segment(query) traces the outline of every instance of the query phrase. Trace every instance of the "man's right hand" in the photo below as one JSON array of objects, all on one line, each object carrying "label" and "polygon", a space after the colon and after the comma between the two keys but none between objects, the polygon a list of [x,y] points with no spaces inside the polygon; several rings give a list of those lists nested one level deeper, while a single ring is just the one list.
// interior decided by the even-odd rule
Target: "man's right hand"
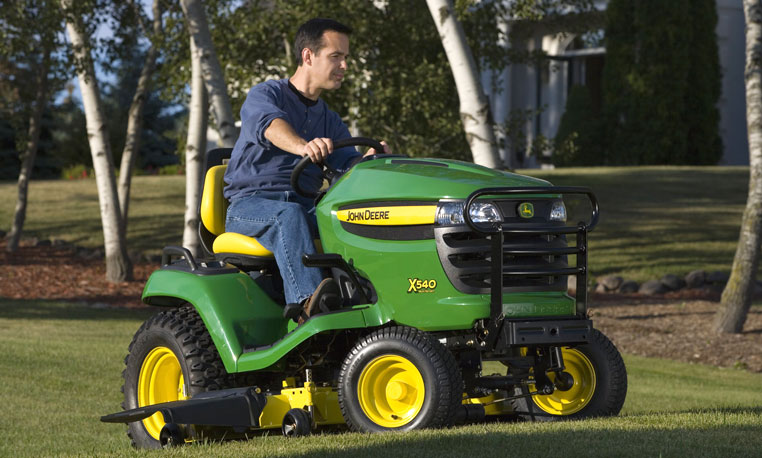
[{"label": "man's right hand", "polygon": [[333,151],[333,141],[329,138],[316,138],[304,144],[299,154],[302,156],[309,156],[312,162],[316,164],[322,163]]}]

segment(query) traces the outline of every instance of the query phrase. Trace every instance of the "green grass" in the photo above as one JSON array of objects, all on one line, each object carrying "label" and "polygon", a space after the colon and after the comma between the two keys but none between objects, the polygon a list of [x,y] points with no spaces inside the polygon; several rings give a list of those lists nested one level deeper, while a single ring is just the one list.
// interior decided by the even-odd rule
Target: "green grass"
[{"label": "green grass", "polygon": [[[762,447],[762,374],[630,356],[625,356],[629,377],[629,392],[621,417],[551,424],[517,423],[492,423],[403,434],[371,435],[348,433],[327,433],[290,441],[277,435],[258,436],[247,442],[195,445],[162,452],[160,456],[281,457],[291,456],[368,457],[410,456],[559,456],[570,457],[609,456],[675,456],[698,455],[708,457],[757,456]],[[123,425],[100,424],[98,416],[119,410],[122,362],[132,335],[150,311],[100,309],[53,301],[0,301],[0,399],[3,403],[0,418],[0,456],[158,456],[154,453],[131,449]]]},{"label": "green grass", "polygon": [[[46,239],[57,238],[90,248],[103,247],[103,237],[96,184],[94,179],[78,180],[59,180],[31,181],[27,216],[24,228],[25,236]],[[133,179],[129,211],[128,234],[128,248],[135,251],[159,253],[165,245],[181,244],[185,203],[185,176],[138,176]],[[17,188],[15,183],[0,183],[0,229],[9,230],[14,210]]]},{"label": "green grass", "polygon": [[[601,224],[590,236],[591,251],[589,259],[593,276],[615,274],[639,281],[660,277],[667,273],[684,274],[695,269],[730,271],[747,191],[748,167],[620,167],[609,168],[558,169],[554,171],[524,170],[520,172],[550,180],[557,185],[590,186],[600,199]],[[29,211],[25,228],[27,234],[41,238],[61,238],[84,246],[97,247],[103,243],[95,180],[76,181],[33,181],[30,190]],[[131,250],[158,253],[164,245],[181,243],[184,206],[184,176],[140,176],[134,178],[128,230],[128,245]],[[16,196],[16,183],[0,183],[0,230],[9,228]]]}]

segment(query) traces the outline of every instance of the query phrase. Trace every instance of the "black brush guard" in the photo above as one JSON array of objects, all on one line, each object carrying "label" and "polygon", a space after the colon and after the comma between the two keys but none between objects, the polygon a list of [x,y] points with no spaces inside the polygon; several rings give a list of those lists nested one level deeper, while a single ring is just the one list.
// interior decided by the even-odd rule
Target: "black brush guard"
[{"label": "black brush guard", "polygon": [[[564,321],[541,321],[511,322],[500,332],[504,320],[503,305],[503,276],[539,275],[576,276],[576,291],[575,295],[577,320],[587,321],[586,327],[589,331],[591,325],[587,318],[587,233],[597,225],[599,217],[599,208],[597,199],[591,190],[585,187],[506,187],[502,188],[486,188],[475,191],[466,199],[464,210],[464,221],[475,232],[490,239],[490,323],[486,331],[485,348],[494,349],[500,335],[508,333],[508,339],[505,335],[501,340],[502,346],[522,343],[514,338],[522,327],[531,330],[541,329],[541,336],[532,343],[541,343],[585,341],[587,332],[553,332],[565,328]],[[515,223],[475,223],[470,217],[470,207],[480,196],[504,196],[525,197],[543,195],[572,195],[587,195],[591,205],[591,219],[587,222],[580,222],[575,226],[540,226]],[[569,250],[569,254],[576,254],[576,265],[562,268],[533,269],[529,271],[520,267],[504,266],[503,256],[527,254],[521,250],[504,249],[505,234],[543,235],[576,234],[576,246]],[[538,249],[531,252],[535,255],[557,255],[558,251]]]}]

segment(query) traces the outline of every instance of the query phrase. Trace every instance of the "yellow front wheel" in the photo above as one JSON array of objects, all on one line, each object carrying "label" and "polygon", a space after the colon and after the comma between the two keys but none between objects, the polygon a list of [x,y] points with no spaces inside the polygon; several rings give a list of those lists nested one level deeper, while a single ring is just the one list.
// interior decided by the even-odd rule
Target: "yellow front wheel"
[{"label": "yellow front wheel", "polygon": [[[624,363],[617,349],[609,339],[599,331],[593,330],[589,343],[571,348],[561,348],[566,373],[571,376],[572,384],[566,387],[564,383],[556,383],[556,375],[550,372],[548,376],[557,388],[550,395],[536,395],[529,397],[523,397],[512,401],[514,411],[521,418],[534,421],[550,421],[568,418],[583,418],[599,416],[612,416],[619,413],[624,403],[627,390],[627,375]],[[534,384],[527,387],[516,387],[515,395],[524,395],[535,390]]]},{"label": "yellow front wheel", "polygon": [[394,430],[404,431],[421,428],[441,426],[450,423],[461,402],[461,376],[453,355],[439,342],[423,332],[412,328],[392,327],[379,330],[361,339],[349,353],[342,366],[339,381],[339,401],[344,418],[351,429],[356,431],[375,432]]},{"label": "yellow front wheel", "polygon": [[[579,350],[565,347],[562,352],[565,370],[572,378],[573,383],[568,389],[562,390],[558,389],[549,395],[537,395],[532,398],[535,404],[543,411],[549,414],[563,416],[577,413],[590,403],[596,388],[596,375],[593,365],[586,355]],[[548,375],[551,382],[555,382],[556,375],[552,373]],[[530,390],[535,390],[534,386],[530,384]]]},{"label": "yellow front wheel", "polygon": [[421,373],[411,361],[402,356],[390,354],[377,357],[364,367],[359,377],[357,389],[358,399],[360,406],[367,417],[376,424],[388,428],[397,428],[406,424],[413,420],[421,410],[424,402],[426,390]]}]

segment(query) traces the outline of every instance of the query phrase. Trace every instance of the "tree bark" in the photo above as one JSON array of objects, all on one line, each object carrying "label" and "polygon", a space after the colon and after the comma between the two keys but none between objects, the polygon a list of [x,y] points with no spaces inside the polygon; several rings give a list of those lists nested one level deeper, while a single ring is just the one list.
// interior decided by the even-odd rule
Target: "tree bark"
[{"label": "tree bark", "polygon": [[496,168],[501,166],[496,140],[492,125],[489,121],[489,104],[481,84],[477,68],[470,48],[467,43],[462,26],[454,14],[452,0],[427,0],[427,4],[438,31],[453,74],[460,102],[460,114],[467,140],[470,146],[474,162],[487,167]]},{"label": "tree bark", "polygon": [[37,70],[36,93],[29,120],[28,137],[22,160],[18,181],[18,195],[14,213],[14,217],[8,238],[6,250],[10,252],[17,251],[22,232],[25,219],[28,199],[28,189],[39,143],[42,114],[46,105],[47,89],[47,78],[50,65],[50,49],[46,48]]},{"label": "tree bark", "polygon": [[190,42],[192,69],[191,92],[188,131],[185,156],[186,171],[186,196],[183,239],[183,246],[191,251],[194,256],[199,254],[200,250],[199,227],[199,208],[203,161],[206,151],[207,135],[208,101],[201,66],[201,61],[196,54],[200,52],[191,38]]},{"label": "tree bark", "polygon": [[[136,90],[128,114],[128,122],[125,143],[121,159],[118,189],[118,193],[121,213],[122,231],[125,235],[127,228],[131,181],[134,162],[140,146],[140,137],[142,129],[144,106],[149,93],[151,79],[155,69],[158,52],[157,47],[152,44],[148,49]],[[154,0],[153,7],[153,32],[156,37],[162,32],[161,17],[158,0]]]},{"label": "tree bark", "polygon": [[86,125],[98,192],[101,217],[103,230],[106,261],[106,279],[111,282],[120,282],[132,279],[132,265],[127,253],[124,233],[122,230],[121,217],[115,179],[113,159],[108,138],[108,132],[102,107],[89,44],[77,23],[79,19],[73,16],[73,0],[62,0],[61,4],[66,13],[66,29],[72,45],[74,57],[78,63],[77,73],[86,119]]},{"label": "tree bark", "polygon": [[746,320],[755,289],[762,239],[762,4],[757,0],[744,0],[743,4],[746,21],[746,57],[745,84],[747,107],[747,121],[750,161],[750,180],[746,206],[743,216],[739,240],[729,281],[722,294],[721,306],[715,317],[715,330],[721,333],[740,333]]},{"label": "tree bark", "polygon": [[181,0],[182,8],[186,18],[190,35],[199,51],[198,55],[200,59],[206,87],[215,123],[222,145],[226,147],[232,147],[237,139],[238,134],[224,77],[210,34],[205,10],[202,0]]}]

